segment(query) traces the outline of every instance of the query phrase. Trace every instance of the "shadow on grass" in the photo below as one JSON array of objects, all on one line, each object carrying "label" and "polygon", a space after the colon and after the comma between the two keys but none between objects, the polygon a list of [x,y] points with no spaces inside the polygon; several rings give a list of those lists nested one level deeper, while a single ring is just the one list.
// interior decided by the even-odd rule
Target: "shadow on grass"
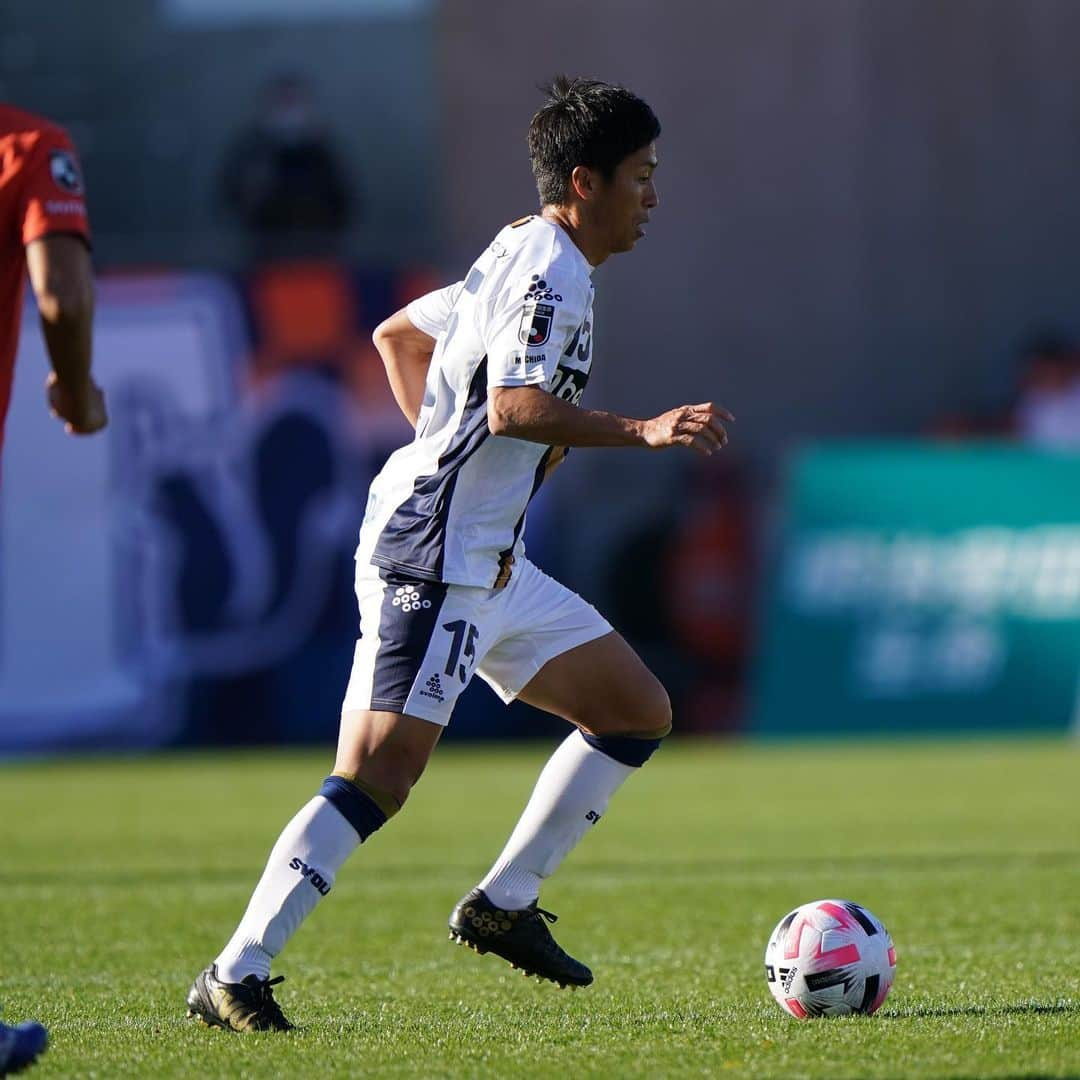
[{"label": "shadow on grass", "polygon": [[964,1016],[996,1016],[1080,1013],[1080,1002],[1062,1001],[1051,1003],[1043,1003],[1031,1001],[1008,1004],[958,1006],[916,1006],[895,1010],[885,1010],[878,1014],[882,1019],[890,1020],[937,1017]]}]

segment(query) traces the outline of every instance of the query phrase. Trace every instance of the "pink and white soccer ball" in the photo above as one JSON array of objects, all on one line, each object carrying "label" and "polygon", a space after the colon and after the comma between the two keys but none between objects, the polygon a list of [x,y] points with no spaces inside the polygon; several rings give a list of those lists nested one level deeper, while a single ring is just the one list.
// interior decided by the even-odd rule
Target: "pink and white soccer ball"
[{"label": "pink and white soccer ball", "polygon": [[773,996],[788,1013],[800,1019],[852,1014],[872,1014],[883,1004],[895,977],[896,955],[892,939],[883,924],[870,911],[850,901],[827,899],[804,904],[785,916],[771,934],[765,956],[766,980]]}]

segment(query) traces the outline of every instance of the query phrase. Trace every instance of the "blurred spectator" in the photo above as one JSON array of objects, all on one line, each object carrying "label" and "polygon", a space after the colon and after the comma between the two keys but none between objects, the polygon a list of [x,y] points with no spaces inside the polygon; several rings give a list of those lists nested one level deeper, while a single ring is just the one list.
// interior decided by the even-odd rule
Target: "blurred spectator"
[{"label": "blurred spectator", "polygon": [[227,206],[240,220],[252,238],[256,256],[269,258],[335,254],[341,235],[356,208],[338,153],[322,122],[309,83],[298,75],[283,75],[271,81],[262,94],[259,114],[253,126],[239,135],[227,151],[222,174],[222,195]]},{"label": "blurred spectator", "polygon": [[683,731],[729,731],[737,728],[741,719],[755,592],[756,572],[750,488],[745,470],[735,459],[692,463],[683,513],[672,529],[664,565],[667,620],[679,649],[693,666],[693,679],[682,709],[680,726]]},{"label": "blurred spectator", "polygon": [[1023,441],[1044,449],[1080,450],[1080,356],[1075,345],[1060,336],[1046,336],[1034,340],[1021,350],[1021,387],[1014,414],[1016,435]]},{"label": "blurred spectator", "polygon": [[624,534],[614,551],[608,585],[614,622],[660,675],[672,698],[680,731],[701,733],[737,730],[741,722],[756,589],[754,511],[748,474],[738,460],[688,461],[678,483],[680,512],[675,516],[666,512]]}]

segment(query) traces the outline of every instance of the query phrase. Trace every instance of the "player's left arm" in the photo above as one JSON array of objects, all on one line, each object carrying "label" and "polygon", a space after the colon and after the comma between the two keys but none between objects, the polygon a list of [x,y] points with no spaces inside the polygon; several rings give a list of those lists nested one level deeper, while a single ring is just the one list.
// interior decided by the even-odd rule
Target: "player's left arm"
[{"label": "player's left arm", "polygon": [[656,448],[684,446],[707,455],[727,445],[727,434],[722,422],[735,419],[726,409],[712,402],[681,406],[649,419],[638,419],[611,412],[585,409],[555,393],[560,361],[576,353],[580,360],[579,335],[588,328],[589,297],[578,280],[560,280],[555,268],[549,266],[540,273],[527,274],[493,301],[485,327],[488,368],[487,422],[491,434],[545,444],[558,448],[634,446]]},{"label": "player's left arm", "polygon": [[727,445],[727,433],[723,422],[735,420],[728,410],[712,402],[680,406],[650,419],[637,419],[610,412],[584,409],[564,401],[538,386],[500,387],[489,389],[488,406],[488,424],[492,434],[563,447],[601,447],[636,446],[658,449],[683,445],[707,456]]}]

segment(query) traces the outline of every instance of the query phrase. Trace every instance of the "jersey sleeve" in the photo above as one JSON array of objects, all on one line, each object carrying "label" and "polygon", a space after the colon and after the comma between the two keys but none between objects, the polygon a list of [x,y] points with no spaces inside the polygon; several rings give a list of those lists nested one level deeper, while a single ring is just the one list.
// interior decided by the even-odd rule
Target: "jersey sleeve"
[{"label": "jersey sleeve", "polygon": [[545,272],[531,272],[519,277],[490,303],[480,330],[488,358],[488,385],[505,387],[536,386],[549,390],[560,358],[579,327],[587,306],[587,299],[581,282],[549,270]]},{"label": "jersey sleeve", "polygon": [[23,246],[50,234],[65,233],[78,235],[89,243],[90,233],[81,168],[73,144],[62,130],[49,128],[42,131],[39,139],[27,159],[23,181],[20,229]]},{"label": "jersey sleeve", "polygon": [[406,315],[413,325],[436,339],[446,327],[451,313],[462,291],[463,282],[458,282],[452,285],[426,294],[414,300],[405,307]]}]

